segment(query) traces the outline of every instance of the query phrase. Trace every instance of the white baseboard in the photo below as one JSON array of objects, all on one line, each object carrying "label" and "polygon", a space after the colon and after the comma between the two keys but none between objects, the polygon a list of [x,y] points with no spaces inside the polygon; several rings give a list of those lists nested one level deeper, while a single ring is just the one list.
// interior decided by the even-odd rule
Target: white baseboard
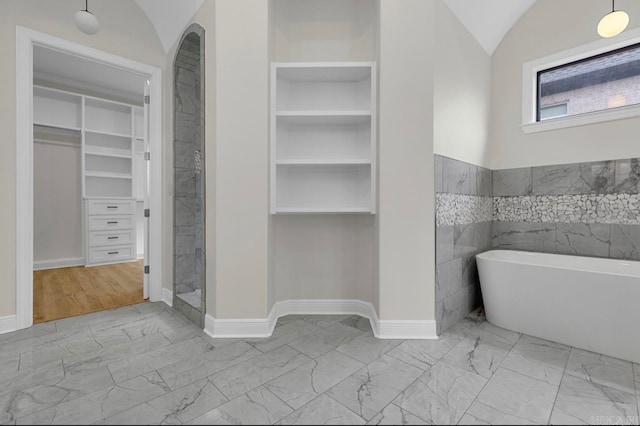
[{"label": "white baseboard", "polygon": [[288,300],[275,303],[267,318],[249,319],[217,319],[209,315],[205,315],[205,333],[214,338],[262,338],[271,336],[277,322],[278,318],[289,315],[359,315],[370,320],[373,333],[379,339],[437,339],[436,328],[436,322],[432,320],[411,321],[399,320],[379,320],[376,312],[372,304],[358,300]]},{"label": "white baseboard", "polygon": [[33,269],[34,271],[43,270],[62,268],[69,267],[82,266],[85,264],[83,256],[78,258],[56,259],[52,260],[40,261],[34,261]]},{"label": "white baseboard", "polygon": [[436,320],[417,320],[413,321],[395,320],[379,320],[379,333],[375,336],[381,339],[437,339],[436,324]]},{"label": "white baseboard", "polygon": [[0,334],[3,334],[15,331],[17,330],[17,320],[16,315],[9,315],[11,316],[0,317]]},{"label": "white baseboard", "polygon": [[173,303],[173,295],[172,291],[166,288],[162,288],[162,301],[169,306],[172,307]]}]

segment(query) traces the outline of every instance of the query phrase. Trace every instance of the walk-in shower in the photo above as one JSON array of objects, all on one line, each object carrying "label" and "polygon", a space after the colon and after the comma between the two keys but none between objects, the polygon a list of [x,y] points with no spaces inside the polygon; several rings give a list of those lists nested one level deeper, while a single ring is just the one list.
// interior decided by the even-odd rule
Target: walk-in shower
[{"label": "walk-in shower", "polygon": [[194,23],[185,32],[181,40],[174,63],[174,217],[174,251],[173,261],[174,295],[173,306],[201,327],[204,323],[205,303],[205,163],[204,128],[205,124],[204,91],[204,28]]}]

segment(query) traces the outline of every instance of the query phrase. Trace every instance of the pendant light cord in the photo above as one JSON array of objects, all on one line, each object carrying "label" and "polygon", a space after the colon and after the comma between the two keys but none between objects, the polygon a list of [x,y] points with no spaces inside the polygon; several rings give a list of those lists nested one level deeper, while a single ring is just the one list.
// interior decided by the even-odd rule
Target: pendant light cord
[{"label": "pendant light cord", "polygon": [[615,0],[612,0],[612,12],[615,12]]},{"label": "pendant light cord", "polygon": [[85,11],[88,12],[88,0],[85,0]]}]

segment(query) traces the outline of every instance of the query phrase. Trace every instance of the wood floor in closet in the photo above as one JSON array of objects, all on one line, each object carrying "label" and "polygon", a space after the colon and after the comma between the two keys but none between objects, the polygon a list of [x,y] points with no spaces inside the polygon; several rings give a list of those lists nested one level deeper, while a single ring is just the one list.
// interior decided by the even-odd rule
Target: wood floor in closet
[{"label": "wood floor in closet", "polygon": [[38,271],[34,271],[34,323],[40,323],[144,302],[143,295],[143,260],[111,265],[88,267],[82,266]]}]

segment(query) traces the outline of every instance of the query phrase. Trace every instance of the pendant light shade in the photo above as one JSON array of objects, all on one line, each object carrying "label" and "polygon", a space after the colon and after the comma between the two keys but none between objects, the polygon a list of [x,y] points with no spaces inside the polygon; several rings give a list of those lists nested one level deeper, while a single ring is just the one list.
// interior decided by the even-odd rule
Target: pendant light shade
[{"label": "pendant light shade", "polygon": [[88,0],[86,0],[86,5],[85,10],[81,10],[75,13],[74,18],[76,25],[83,33],[91,35],[96,34],[99,30],[99,23],[96,17],[92,13],[88,11]]},{"label": "pendant light shade", "polygon": [[627,27],[629,23],[629,17],[627,13],[623,11],[615,11],[615,0],[611,0],[613,4],[612,8],[612,12],[604,16],[600,21],[597,28],[598,34],[604,38],[608,38],[616,36],[623,32]]}]

